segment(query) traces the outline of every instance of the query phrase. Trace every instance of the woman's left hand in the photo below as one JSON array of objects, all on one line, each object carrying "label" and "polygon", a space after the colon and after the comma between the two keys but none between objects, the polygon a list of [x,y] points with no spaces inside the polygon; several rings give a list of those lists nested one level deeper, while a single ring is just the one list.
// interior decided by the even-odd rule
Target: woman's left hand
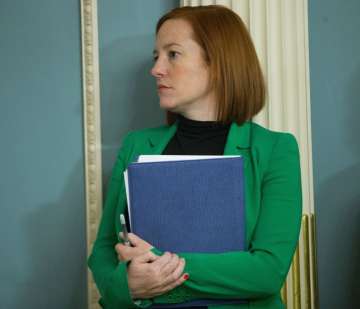
[{"label": "woman's left hand", "polygon": [[115,246],[115,250],[117,253],[119,261],[129,261],[133,259],[133,258],[141,255],[149,251],[153,248],[153,246],[133,233],[128,233],[128,237],[130,242],[132,246],[127,246],[121,243],[119,243]]}]

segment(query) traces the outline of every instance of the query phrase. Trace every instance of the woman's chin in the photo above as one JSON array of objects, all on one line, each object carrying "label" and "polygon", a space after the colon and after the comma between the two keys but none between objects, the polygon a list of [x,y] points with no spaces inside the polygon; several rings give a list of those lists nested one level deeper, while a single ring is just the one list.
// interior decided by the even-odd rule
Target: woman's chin
[{"label": "woman's chin", "polygon": [[173,102],[165,101],[161,101],[160,99],[160,108],[165,110],[168,111],[172,112],[176,112],[177,106]]}]

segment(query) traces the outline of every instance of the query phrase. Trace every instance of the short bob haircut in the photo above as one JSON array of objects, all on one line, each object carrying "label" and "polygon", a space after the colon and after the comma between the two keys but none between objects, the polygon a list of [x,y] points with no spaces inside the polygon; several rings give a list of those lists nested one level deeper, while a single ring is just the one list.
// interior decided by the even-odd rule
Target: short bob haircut
[{"label": "short bob haircut", "polygon": [[[240,125],[254,116],[262,109],[265,103],[265,84],[259,61],[253,43],[244,23],[238,15],[226,7],[218,5],[191,7],[187,6],[173,9],[159,19],[156,28],[156,35],[165,21],[172,19],[181,19],[186,21],[192,26],[193,32],[193,39],[200,45],[204,52],[205,60],[209,66],[210,82],[210,87],[214,89],[217,102],[217,120],[223,123],[227,123],[235,122]],[[168,124],[173,124],[176,120],[176,114],[168,112],[167,117]]]}]

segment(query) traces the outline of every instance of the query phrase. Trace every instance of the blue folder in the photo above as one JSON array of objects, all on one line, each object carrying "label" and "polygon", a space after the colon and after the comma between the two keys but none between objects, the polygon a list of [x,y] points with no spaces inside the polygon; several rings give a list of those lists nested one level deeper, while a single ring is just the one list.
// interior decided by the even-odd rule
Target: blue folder
[{"label": "blue folder", "polygon": [[[128,167],[128,178],[130,209],[130,223],[132,231],[161,251],[169,251],[175,253],[217,253],[246,250],[245,243],[245,218],[244,185],[243,161],[242,157],[224,158],[153,162],[145,163],[131,163]],[[207,299],[178,304],[155,305],[154,307],[173,307],[202,306],[217,303],[234,303],[234,300],[223,300]]]}]

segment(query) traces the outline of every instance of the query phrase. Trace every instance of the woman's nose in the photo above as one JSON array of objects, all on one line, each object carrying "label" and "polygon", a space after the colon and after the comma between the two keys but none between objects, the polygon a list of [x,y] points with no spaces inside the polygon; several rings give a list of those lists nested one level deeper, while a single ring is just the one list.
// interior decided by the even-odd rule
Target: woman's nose
[{"label": "woman's nose", "polygon": [[157,59],[154,64],[154,65],[151,70],[151,75],[153,75],[155,77],[161,77],[165,75],[166,73],[166,68],[164,64],[162,63],[161,63],[160,59]]}]

